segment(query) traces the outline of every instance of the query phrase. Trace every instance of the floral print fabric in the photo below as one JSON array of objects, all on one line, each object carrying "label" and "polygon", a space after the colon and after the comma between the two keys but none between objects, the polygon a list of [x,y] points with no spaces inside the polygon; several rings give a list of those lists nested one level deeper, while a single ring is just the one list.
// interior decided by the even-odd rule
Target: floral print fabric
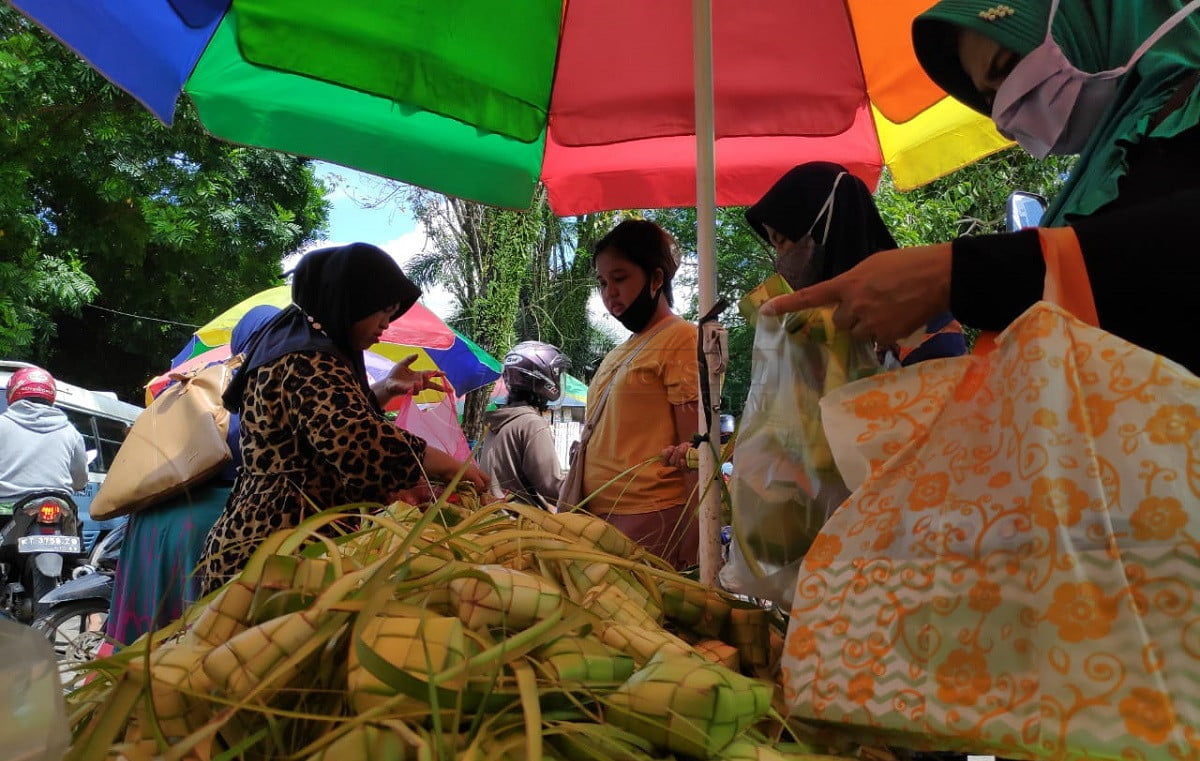
[{"label": "floral print fabric", "polygon": [[933,361],[860,381],[827,396],[821,405],[831,447],[853,493],[826,524],[804,561],[795,593],[783,665],[786,696],[794,714],[856,726],[870,739],[916,747],[1045,759],[1196,759],[1200,753],[1200,517],[1200,380],[1175,363],[1079,322],[1058,308],[1041,302],[1009,326],[990,355]]}]

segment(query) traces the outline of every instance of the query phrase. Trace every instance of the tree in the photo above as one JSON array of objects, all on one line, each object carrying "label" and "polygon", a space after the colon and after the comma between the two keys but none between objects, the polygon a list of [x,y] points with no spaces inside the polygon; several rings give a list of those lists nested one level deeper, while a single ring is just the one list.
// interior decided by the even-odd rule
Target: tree
[{"label": "tree", "polygon": [[[738,301],[774,271],[774,252],[745,222],[744,207],[718,208],[716,216],[716,262],[718,295],[729,301],[729,307],[720,318],[727,330],[729,343],[729,362],[722,391],[723,402],[722,409],[739,416],[750,389],[750,362],[754,339],[754,329],[741,316],[737,308]],[[675,238],[684,254],[677,278],[676,294],[684,291],[695,293],[698,283],[698,264],[695,257],[696,245],[696,212],[694,208],[652,210],[646,215],[660,224]],[[698,307],[695,298],[688,304],[679,303],[677,296],[676,309],[690,319],[696,319]]]},{"label": "tree", "polygon": [[922,187],[902,193],[896,190],[886,171],[876,192],[876,203],[885,222],[900,246],[913,246],[948,241],[960,236],[998,233],[1005,231],[1005,205],[1008,194],[1016,189],[1034,192],[1048,198],[1056,193],[1073,162],[1073,158],[1053,157],[1042,160],[1035,159],[1023,151],[1010,149],[993,155]]},{"label": "tree", "polygon": [[[600,359],[613,345],[613,339],[590,324],[587,304],[595,288],[588,252],[611,225],[614,213],[602,213],[562,219],[555,217],[549,207],[544,188],[539,188],[529,211],[502,210],[418,189],[394,191],[382,198],[394,198],[399,192],[430,238],[430,250],[413,260],[407,270],[417,283],[444,285],[455,298],[458,310],[449,321],[498,358],[520,340],[539,340],[554,344],[571,360],[573,373],[589,379]],[[482,430],[482,418],[489,394],[486,388],[466,395],[462,425],[469,439],[477,439]]]},{"label": "tree", "polygon": [[[0,6],[0,115],[0,298],[0,355],[35,360],[77,383],[116,390],[140,402],[142,382],[161,371],[189,337],[193,325],[203,323],[240,299],[280,281],[279,260],[311,242],[326,223],[329,205],[308,161],[273,152],[222,143],[204,132],[188,102],[181,102],[174,127],[166,128],[131,98],[105,82],[98,74],[7,6]],[[174,325],[128,315],[145,315],[183,324]]]},{"label": "tree", "polygon": [[[457,302],[458,312],[448,321],[457,329],[467,334],[489,353],[502,356],[515,341],[515,329],[522,290],[528,281],[533,252],[546,232],[542,217],[536,210],[541,200],[535,201],[534,211],[515,211],[496,208],[415,188],[407,193],[408,203],[430,239],[431,249],[418,256],[408,267],[408,275],[419,284],[437,283],[447,287]],[[487,405],[488,391],[485,387],[467,394],[464,405],[463,428],[469,440],[477,440],[481,434],[483,413]]]},{"label": "tree", "polygon": [[522,293],[516,333],[517,340],[539,340],[554,344],[571,360],[571,374],[589,381],[600,361],[616,345],[613,337],[591,323],[588,308],[591,297],[596,293],[590,253],[597,242],[611,229],[617,216],[616,212],[602,212],[561,219],[554,216],[547,204],[539,207],[549,234],[543,236],[530,268],[530,276]]}]

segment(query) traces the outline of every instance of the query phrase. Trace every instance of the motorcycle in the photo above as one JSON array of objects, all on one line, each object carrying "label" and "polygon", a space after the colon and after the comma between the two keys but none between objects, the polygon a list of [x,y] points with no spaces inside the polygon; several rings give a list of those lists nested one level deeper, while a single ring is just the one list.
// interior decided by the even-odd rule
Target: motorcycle
[{"label": "motorcycle", "polygon": [[40,599],[43,611],[33,622],[32,627],[46,636],[60,661],[83,662],[96,657],[105,641],[105,630],[111,607],[117,563],[127,526],[123,523],[96,543],[88,557],[74,572],[75,576]]},{"label": "motorcycle", "polygon": [[68,491],[49,489],[23,497],[15,502],[0,506],[0,609],[18,621],[29,622],[42,612],[40,600],[58,586],[69,573],[70,566],[64,560],[72,561],[82,553],[82,534],[76,506]]}]

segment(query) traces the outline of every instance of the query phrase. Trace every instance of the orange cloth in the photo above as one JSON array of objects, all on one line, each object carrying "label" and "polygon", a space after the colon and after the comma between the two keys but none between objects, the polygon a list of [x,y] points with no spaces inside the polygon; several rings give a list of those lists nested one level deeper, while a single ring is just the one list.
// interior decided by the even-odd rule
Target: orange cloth
[{"label": "orange cloth", "polygon": [[673,406],[699,401],[699,372],[697,356],[698,327],[672,314],[668,319],[674,322],[656,333],[626,368],[626,359],[645,337],[636,335],[607,354],[589,386],[589,405],[594,404],[609,383],[616,382],[588,445],[583,476],[583,497],[599,492],[585,507],[599,516],[642,514],[684,505],[687,496],[682,472],[658,461],[642,467],[643,462],[658,455],[665,447],[680,443],[675,431]]}]

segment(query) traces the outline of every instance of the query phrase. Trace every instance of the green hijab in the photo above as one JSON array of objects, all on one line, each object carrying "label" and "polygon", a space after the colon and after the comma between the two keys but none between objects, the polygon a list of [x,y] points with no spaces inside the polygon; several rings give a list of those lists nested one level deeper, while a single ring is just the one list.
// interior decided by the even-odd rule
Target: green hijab
[{"label": "green hijab", "polygon": [[[1182,80],[1200,67],[1200,11],[1187,17],[1162,38],[1122,77],[1114,103],[1099,121],[1062,190],[1053,200],[1041,224],[1048,226],[1061,225],[1074,218],[1090,215],[1117,197],[1117,181],[1126,173],[1126,147],[1147,136],[1170,138],[1200,122],[1200,98],[1194,90],[1177,110],[1151,130],[1149,124],[1152,116],[1166,103]],[[977,110],[987,112],[957,60],[957,28],[969,27],[1024,56],[1043,42],[1050,5],[1049,0],[942,0],[913,21],[913,40],[918,59],[930,77],[947,92]],[[1069,60],[1083,71],[1098,72],[1124,66],[1140,44],[1174,13],[1187,4],[1187,0],[1060,0],[1051,34]]]}]

